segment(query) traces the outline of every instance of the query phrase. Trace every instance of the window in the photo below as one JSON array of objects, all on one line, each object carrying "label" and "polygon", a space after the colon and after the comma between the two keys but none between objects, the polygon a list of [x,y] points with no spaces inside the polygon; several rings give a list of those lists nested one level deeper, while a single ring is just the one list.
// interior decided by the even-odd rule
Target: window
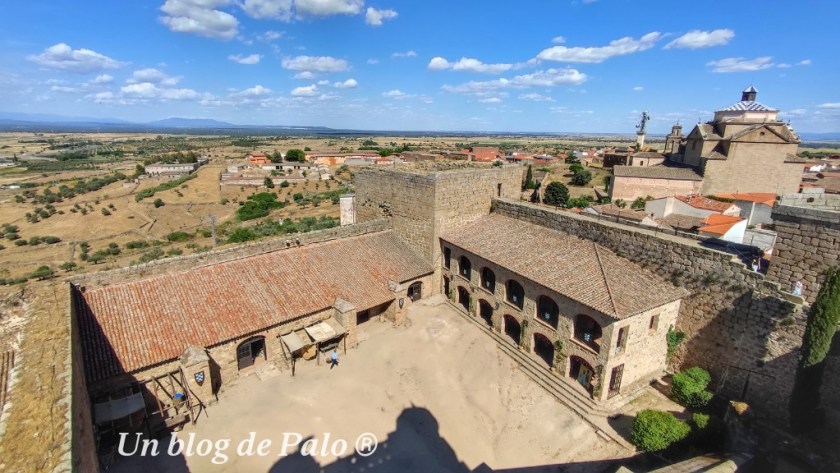
[{"label": "window", "polygon": [[609,386],[608,397],[612,397],[616,395],[620,392],[621,383],[623,375],[624,363],[612,369],[611,374]]},{"label": "window", "polygon": [[658,328],[659,315],[655,315],[651,317],[649,324],[649,333],[651,333],[655,332]]},{"label": "window", "polygon": [[482,269],[481,276],[481,286],[485,289],[492,293],[496,292],[495,291],[495,275],[493,271],[486,267]]},{"label": "window", "polygon": [[577,341],[581,342],[596,352],[600,352],[602,330],[599,324],[592,318],[583,314],[578,314],[575,319],[574,337]]},{"label": "window", "polygon": [[507,289],[506,300],[521,310],[524,304],[524,289],[520,284],[513,280],[509,280],[507,284]]},{"label": "window", "polygon": [[626,349],[627,338],[629,331],[629,327],[623,327],[619,329],[616,343],[616,347],[615,351],[617,354],[622,352]]},{"label": "window", "polygon": [[450,269],[451,267],[451,249],[449,248],[444,248],[444,265],[446,269]]},{"label": "window", "polygon": [[559,307],[552,299],[546,296],[540,296],[538,303],[538,316],[540,320],[547,323],[556,329],[558,328],[559,318]]},{"label": "window", "polygon": [[471,278],[471,263],[467,257],[462,256],[459,261],[459,274],[468,280],[472,279]]},{"label": "window", "polygon": [[501,197],[502,193],[502,183],[498,183],[497,186],[497,197]]}]

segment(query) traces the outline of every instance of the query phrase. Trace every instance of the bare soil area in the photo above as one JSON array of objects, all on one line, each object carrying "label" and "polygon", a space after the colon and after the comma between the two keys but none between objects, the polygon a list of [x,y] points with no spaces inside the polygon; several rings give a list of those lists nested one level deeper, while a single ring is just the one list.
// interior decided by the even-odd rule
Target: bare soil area
[{"label": "bare soil area", "polygon": [[[493,341],[436,296],[410,306],[408,322],[399,327],[373,320],[360,328],[361,345],[340,356],[339,366],[333,369],[313,362],[299,363],[296,377],[267,364],[223,390],[219,399],[196,424],[178,433],[181,439],[232,439],[226,463],[212,464],[212,456],[124,458],[111,471],[126,472],[164,471],[169,472],[335,472],[364,471],[398,472],[483,471],[541,465],[533,471],[558,471],[558,465],[574,466],[572,471],[602,471],[609,459],[628,455],[621,447],[598,436],[590,426],[526,377]],[[343,455],[304,456],[294,447],[289,456],[279,457],[286,432],[322,441],[328,433],[332,439],[347,439],[350,451]],[[257,439],[272,440],[269,456],[236,456],[236,445],[254,431]],[[373,433],[380,442],[375,453],[368,458],[353,454],[353,443],[364,433]]]}]

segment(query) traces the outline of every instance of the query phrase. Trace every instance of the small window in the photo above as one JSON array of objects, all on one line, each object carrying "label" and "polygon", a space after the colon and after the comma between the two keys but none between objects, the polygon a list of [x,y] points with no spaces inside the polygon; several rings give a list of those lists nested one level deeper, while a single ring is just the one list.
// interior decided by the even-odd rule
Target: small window
[{"label": "small window", "polygon": [[507,292],[506,297],[507,301],[517,307],[521,310],[524,304],[524,289],[518,282],[511,280],[507,284]]},{"label": "small window", "polygon": [[481,286],[489,292],[494,293],[495,291],[495,275],[493,271],[486,267],[481,270]]},{"label": "small window", "polygon": [[649,327],[649,332],[655,332],[658,328],[658,322],[659,316],[655,315],[650,318]]},{"label": "small window", "polygon": [[449,248],[444,248],[444,265],[446,269],[450,269],[451,267],[451,249]]},{"label": "small window", "polygon": [[616,344],[616,353],[622,353],[626,348],[627,338],[629,330],[629,327],[623,327],[619,329]]},{"label": "small window", "polygon": [[498,183],[497,186],[497,197],[501,197],[502,193],[502,183]]}]

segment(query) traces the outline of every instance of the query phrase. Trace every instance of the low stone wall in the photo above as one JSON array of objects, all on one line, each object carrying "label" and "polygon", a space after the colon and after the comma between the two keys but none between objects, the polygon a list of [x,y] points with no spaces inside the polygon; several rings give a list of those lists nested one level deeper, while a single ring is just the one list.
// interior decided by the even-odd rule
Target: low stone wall
[{"label": "low stone wall", "polygon": [[638,264],[675,284],[685,286],[692,294],[683,300],[675,329],[685,332],[687,336],[673,359],[673,367],[680,369],[701,365],[713,374],[713,388],[728,398],[745,400],[769,419],[785,425],[788,419],[788,403],[798,360],[805,322],[801,304],[804,300],[783,293],[776,284],[766,281],[763,275],[750,271],[733,255],[705,247],[700,242],[611,222],[594,220],[571,213],[504,199],[495,199],[494,204],[495,212],[591,240]]},{"label": "low stone wall", "polygon": [[282,237],[232,246],[204,253],[174,257],[107,271],[85,274],[68,278],[69,282],[88,289],[113,283],[123,283],[156,275],[186,270],[290,248],[343,238],[390,230],[390,222],[384,218],[361,223],[306,233],[292,234]]},{"label": "low stone wall", "polygon": [[833,211],[840,211],[840,195],[834,194],[788,194],[780,196],[778,203],[780,206],[799,207]]}]

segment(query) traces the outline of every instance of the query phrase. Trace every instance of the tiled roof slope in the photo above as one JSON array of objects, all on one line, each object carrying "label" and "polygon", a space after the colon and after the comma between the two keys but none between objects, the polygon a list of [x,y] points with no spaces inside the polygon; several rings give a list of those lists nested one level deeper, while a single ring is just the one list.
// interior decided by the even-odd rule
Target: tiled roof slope
[{"label": "tiled roof slope", "polygon": [[688,167],[658,166],[652,166],[648,167],[642,166],[626,166],[620,165],[613,168],[614,175],[618,177],[633,177],[663,179],[702,181],[703,177],[694,168]]},{"label": "tiled roof slope", "polygon": [[492,214],[447,233],[442,239],[516,273],[521,276],[613,318],[621,319],[687,296],[689,291],[674,286],[648,271],[593,242],[516,219]]},{"label": "tiled roof slope", "polygon": [[402,282],[431,272],[432,268],[391,231],[387,231],[314,244],[215,264],[187,271],[167,274],[133,282],[89,290],[76,299],[85,364],[89,382],[107,378],[123,371],[128,372],[176,358],[189,345],[210,346],[330,307],[337,298],[348,300],[362,310],[390,301],[394,298],[387,286],[387,280]]},{"label": "tiled roof slope", "polygon": [[675,196],[676,199],[694,208],[719,212],[727,211],[733,204],[714,200],[704,196],[696,195],[691,195],[687,196]]}]

